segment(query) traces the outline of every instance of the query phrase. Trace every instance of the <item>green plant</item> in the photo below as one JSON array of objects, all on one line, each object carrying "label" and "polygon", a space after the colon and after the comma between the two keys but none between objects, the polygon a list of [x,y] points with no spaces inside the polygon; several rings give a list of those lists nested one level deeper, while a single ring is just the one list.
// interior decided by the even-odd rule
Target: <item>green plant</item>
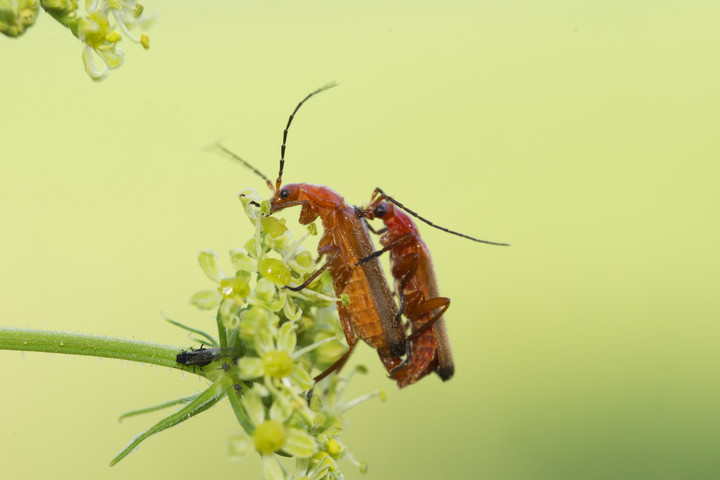
[{"label": "green plant", "polygon": [[[299,293],[281,288],[291,282],[300,283],[316,269],[311,255],[302,245],[302,241],[317,230],[311,227],[303,238],[294,241],[283,220],[262,215],[269,207],[253,189],[240,194],[244,210],[254,228],[254,234],[242,248],[230,250],[230,260],[234,273],[229,275],[221,269],[217,253],[205,250],[199,254],[200,267],[217,286],[194,294],[190,301],[202,310],[216,311],[217,337],[173,320],[169,322],[190,332],[193,339],[214,349],[212,363],[203,367],[177,363],[177,348],[117,339],[23,330],[0,329],[0,349],[49,352],[125,359],[179,369],[200,375],[209,381],[209,386],[201,393],[125,414],[121,418],[175,406],[181,407],[138,436],[110,462],[112,466],[123,459],[145,439],[205,411],[227,397],[242,430],[231,438],[231,451],[235,456],[257,452],[262,458],[265,479],[293,478],[328,479],[344,478],[336,461],[346,458],[364,470],[365,466],[353,459],[340,438],[347,424],[343,417],[346,411],[361,402],[383,394],[379,391],[348,401],[342,398],[351,376],[363,368],[357,368],[345,378],[333,374],[317,385],[309,405],[305,394],[313,387],[311,372],[324,370],[345,351],[334,302],[331,279],[324,274]],[[281,457],[295,461],[291,468]]]}]

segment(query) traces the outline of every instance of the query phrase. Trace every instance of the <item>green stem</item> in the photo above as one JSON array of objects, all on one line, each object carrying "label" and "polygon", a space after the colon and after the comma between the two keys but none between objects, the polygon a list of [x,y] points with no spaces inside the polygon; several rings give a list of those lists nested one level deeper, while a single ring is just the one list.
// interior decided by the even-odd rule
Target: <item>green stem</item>
[{"label": "green stem", "polygon": [[255,429],[239,399],[238,392],[236,391],[232,382],[226,375],[225,377],[221,379],[221,383],[222,388],[229,400],[238,421],[248,435],[252,435]]},{"label": "green stem", "polygon": [[227,348],[227,331],[223,323],[222,318],[220,314],[220,310],[219,308],[216,317],[217,326],[218,330],[218,335],[221,348]]},{"label": "green stem", "polygon": [[64,10],[57,10],[49,8],[48,9],[45,5],[41,5],[45,11],[53,17],[57,21],[66,27],[70,29],[73,34],[77,37],[78,35],[78,30],[79,22],[81,17],[77,13],[77,11],[72,11],[68,12]]},{"label": "green stem", "polygon": [[151,364],[188,371],[192,371],[176,362],[176,357],[179,352],[177,348],[173,347],[122,339],[76,334],[31,330],[0,328],[0,350],[7,350],[30,351],[90,356],[119,359]]}]

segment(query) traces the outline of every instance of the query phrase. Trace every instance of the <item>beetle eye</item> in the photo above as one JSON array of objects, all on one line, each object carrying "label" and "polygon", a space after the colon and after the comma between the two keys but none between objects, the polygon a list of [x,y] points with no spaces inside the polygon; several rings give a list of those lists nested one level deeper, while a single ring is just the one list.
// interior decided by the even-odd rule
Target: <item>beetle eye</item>
[{"label": "beetle eye", "polygon": [[279,196],[281,199],[285,199],[289,197],[290,193],[287,189],[283,189],[279,191]]},{"label": "beetle eye", "polygon": [[374,208],[373,212],[375,217],[381,218],[386,214],[386,210],[384,206],[383,205],[379,205]]}]

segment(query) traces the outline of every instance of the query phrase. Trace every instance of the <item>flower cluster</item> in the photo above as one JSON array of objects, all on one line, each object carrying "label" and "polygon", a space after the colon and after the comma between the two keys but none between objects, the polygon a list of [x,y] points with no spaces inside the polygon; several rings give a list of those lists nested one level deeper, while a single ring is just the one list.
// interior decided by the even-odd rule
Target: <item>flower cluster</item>
[{"label": "flower cluster", "polygon": [[344,479],[337,465],[338,460],[346,458],[364,469],[363,465],[355,461],[339,438],[347,425],[342,414],[357,403],[382,394],[378,392],[347,402],[341,399],[349,378],[330,376],[316,386],[309,405],[307,393],[313,388],[311,373],[322,371],[338,359],[345,349],[334,302],[331,278],[326,272],[298,293],[282,287],[291,284],[301,284],[316,268],[309,251],[300,244],[316,231],[312,226],[302,239],[294,241],[283,220],[263,215],[269,209],[253,189],[240,194],[244,209],[255,229],[253,237],[240,249],[230,250],[230,259],[235,273],[227,275],[220,266],[218,254],[208,251],[200,252],[200,266],[217,288],[197,292],[190,301],[203,310],[216,310],[221,347],[225,353],[219,373],[234,385],[231,402],[245,431],[231,437],[231,452],[235,457],[255,451],[262,456],[265,479]]},{"label": "flower cluster", "polygon": [[149,48],[149,36],[143,31],[148,27],[152,20],[143,15],[144,6],[135,0],[86,0],[82,10],[76,0],[5,0],[0,0],[0,32],[10,36],[18,36],[34,23],[40,6],[59,22],[68,28],[83,44],[82,58],[87,73],[94,80],[104,79],[109,74],[109,70],[119,67],[124,62],[124,52],[117,44],[124,38],[142,45],[145,49]]},{"label": "flower cluster", "polygon": [[11,37],[16,37],[22,35],[26,29],[34,24],[39,10],[39,0],[0,0],[0,32]]}]

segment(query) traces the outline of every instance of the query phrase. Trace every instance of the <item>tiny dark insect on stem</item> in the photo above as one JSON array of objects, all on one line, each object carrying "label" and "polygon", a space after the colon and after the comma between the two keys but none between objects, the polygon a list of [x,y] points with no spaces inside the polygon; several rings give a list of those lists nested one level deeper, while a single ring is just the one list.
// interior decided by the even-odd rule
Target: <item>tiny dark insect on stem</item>
[{"label": "tiny dark insect on stem", "polygon": [[220,359],[226,349],[216,348],[206,348],[202,346],[198,349],[193,349],[192,347],[188,350],[182,350],[176,357],[176,362],[186,366],[196,366],[201,368],[208,365],[214,361]]}]

